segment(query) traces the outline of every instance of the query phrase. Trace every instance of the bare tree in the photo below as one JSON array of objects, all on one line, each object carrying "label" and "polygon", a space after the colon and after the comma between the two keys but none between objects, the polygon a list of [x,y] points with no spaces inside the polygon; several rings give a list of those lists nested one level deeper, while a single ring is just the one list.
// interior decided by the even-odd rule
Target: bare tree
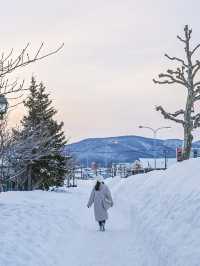
[{"label": "bare tree", "polygon": [[165,119],[169,119],[173,121],[182,125],[184,130],[184,140],[183,155],[183,159],[189,159],[193,138],[192,131],[200,126],[200,113],[195,114],[194,105],[196,102],[200,100],[200,82],[197,78],[200,68],[200,60],[194,60],[194,56],[197,51],[200,47],[200,44],[198,44],[192,48],[191,45],[191,39],[192,29],[189,29],[188,24],[184,28],[184,37],[177,36],[178,40],[183,43],[184,46],[185,58],[183,59],[177,57],[173,57],[166,54],[165,55],[168,59],[179,64],[179,65],[175,70],[169,69],[164,73],[158,74],[159,80],[153,79],[154,83],[161,84],[171,84],[180,85],[184,87],[187,92],[187,96],[185,105],[184,109],[177,110],[176,112],[172,113],[165,111],[162,106],[157,106],[156,110],[161,112]]},{"label": "bare tree", "polygon": [[[43,47],[44,47],[44,43],[42,43],[36,51],[31,56],[29,49],[30,45],[29,43],[15,56],[13,55],[14,51],[13,48],[8,54],[2,53],[0,56],[0,95],[7,95],[7,99],[10,100],[15,100],[21,98],[23,95],[23,90],[24,81],[23,81],[19,83],[17,79],[12,82],[9,82],[8,75],[18,69],[26,66],[37,61],[41,60],[58,52],[63,48],[64,44],[62,44],[56,49],[50,52],[46,53],[42,53]],[[10,106],[9,108],[13,107],[18,104],[15,103],[14,106]]]}]

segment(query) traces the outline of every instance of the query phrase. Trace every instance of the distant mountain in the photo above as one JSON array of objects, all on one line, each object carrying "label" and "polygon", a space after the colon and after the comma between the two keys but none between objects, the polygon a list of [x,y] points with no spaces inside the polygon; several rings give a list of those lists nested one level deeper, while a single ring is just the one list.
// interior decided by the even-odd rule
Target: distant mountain
[{"label": "distant mountain", "polygon": [[183,141],[179,139],[166,139],[168,140],[164,140],[164,145],[173,149],[176,149],[177,147],[181,147],[183,143]]},{"label": "distant mountain", "polygon": [[[86,139],[76,143],[66,145],[65,150],[65,154],[69,153],[76,157],[77,161],[78,161],[85,166],[90,165],[94,161],[101,165],[106,165],[112,162],[118,163],[121,162],[132,162],[140,158],[153,158],[154,154],[154,144],[155,142],[155,151],[157,157],[162,157],[166,156],[171,158],[176,156],[176,148],[182,146],[182,140],[176,139],[170,139],[164,140],[158,139],[154,142],[154,139],[137,136],[118,136],[120,137],[98,138],[92,138]],[[195,142],[196,146],[200,147],[200,142]]]}]

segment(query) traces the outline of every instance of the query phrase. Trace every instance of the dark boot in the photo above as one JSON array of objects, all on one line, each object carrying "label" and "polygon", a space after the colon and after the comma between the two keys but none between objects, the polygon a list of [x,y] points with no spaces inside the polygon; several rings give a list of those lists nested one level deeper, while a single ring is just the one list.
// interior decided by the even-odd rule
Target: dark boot
[{"label": "dark boot", "polygon": [[105,231],[105,221],[102,221],[102,225],[101,228],[102,226],[102,231]]},{"label": "dark boot", "polygon": [[105,229],[103,225],[101,225],[100,231],[105,231]]},{"label": "dark boot", "polygon": [[102,225],[102,221],[99,221],[99,230],[102,231],[103,231],[102,228],[103,230]]}]

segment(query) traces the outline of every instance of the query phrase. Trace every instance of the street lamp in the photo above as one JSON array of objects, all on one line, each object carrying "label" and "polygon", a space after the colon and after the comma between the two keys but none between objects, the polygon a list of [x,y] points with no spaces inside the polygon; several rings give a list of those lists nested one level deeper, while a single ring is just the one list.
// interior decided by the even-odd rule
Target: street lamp
[{"label": "street lamp", "polygon": [[160,127],[155,129],[150,127],[145,126],[141,126],[140,124],[139,128],[145,128],[151,130],[153,132],[153,136],[154,142],[153,142],[154,158],[154,169],[156,169],[156,143],[157,133],[158,131],[163,129],[167,129],[172,128],[168,126],[166,127]]},{"label": "street lamp", "polygon": [[5,114],[6,114],[8,107],[8,102],[6,97],[2,94],[0,94],[0,120],[2,120],[4,115]]}]

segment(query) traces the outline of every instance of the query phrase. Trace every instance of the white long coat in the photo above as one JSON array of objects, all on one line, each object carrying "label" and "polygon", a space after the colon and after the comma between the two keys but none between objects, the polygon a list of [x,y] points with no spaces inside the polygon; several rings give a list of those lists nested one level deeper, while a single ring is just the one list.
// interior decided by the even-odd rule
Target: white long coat
[{"label": "white long coat", "polygon": [[107,220],[108,218],[108,211],[107,213],[108,208],[113,206],[113,202],[110,190],[109,189],[104,183],[102,183],[100,184],[100,188],[97,192],[93,187],[87,206],[90,207],[91,207],[94,202],[94,213],[96,221],[100,221]]}]

